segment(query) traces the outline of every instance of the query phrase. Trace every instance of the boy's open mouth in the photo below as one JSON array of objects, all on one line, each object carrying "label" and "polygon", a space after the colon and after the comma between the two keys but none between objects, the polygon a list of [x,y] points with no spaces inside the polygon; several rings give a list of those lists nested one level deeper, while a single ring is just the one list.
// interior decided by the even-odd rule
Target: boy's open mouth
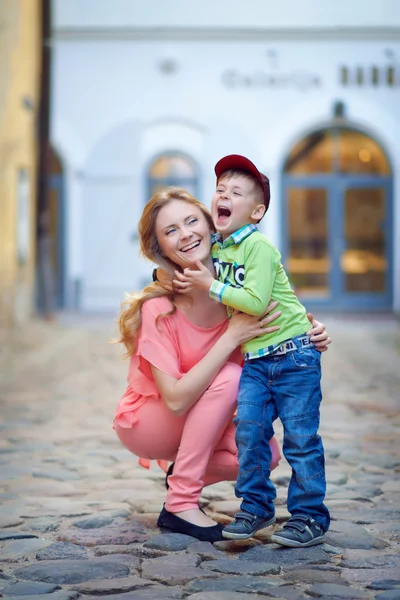
[{"label": "boy's open mouth", "polygon": [[226,207],[222,205],[220,207],[219,205],[217,210],[218,218],[227,218],[231,216],[231,210]]}]

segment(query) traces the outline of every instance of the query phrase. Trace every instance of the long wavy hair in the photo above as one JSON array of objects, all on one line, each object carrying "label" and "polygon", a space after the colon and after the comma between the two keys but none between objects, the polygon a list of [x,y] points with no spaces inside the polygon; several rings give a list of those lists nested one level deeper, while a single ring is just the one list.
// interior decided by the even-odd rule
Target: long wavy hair
[{"label": "long wavy hair", "polygon": [[[181,270],[180,266],[175,263],[163,254],[156,236],[156,220],[161,209],[172,201],[177,200],[183,201],[196,207],[202,212],[209,226],[211,232],[215,231],[211,216],[205,206],[185,190],[177,187],[170,187],[154,195],[145,206],[138,227],[140,239],[140,253],[146,258],[172,274],[176,270]],[[121,338],[117,342],[123,343],[127,350],[126,355],[130,356],[135,353],[137,344],[137,334],[141,326],[141,308],[146,301],[158,297],[168,296],[171,302],[172,311],[163,315],[172,314],[175,310],[173,295],[156,282],[147,286],[139,293],[126,294],[118,321],[118,326]]]}]

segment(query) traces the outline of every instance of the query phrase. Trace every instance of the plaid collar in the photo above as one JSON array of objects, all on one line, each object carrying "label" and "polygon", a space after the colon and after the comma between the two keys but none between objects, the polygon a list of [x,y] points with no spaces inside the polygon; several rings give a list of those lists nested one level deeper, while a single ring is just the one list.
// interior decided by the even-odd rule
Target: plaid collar
[{"label": "plaid collar", "polygon": [[247,224],[242,227],[238,230],[233,233],[227,238],[223,241],[220,233],[213,233],[211,236],[212,243],[219,242],[220,246],[224,248],[238,244],[239,244],[246,238],[254,232],[258,230],[257,226],[253,224]]}]

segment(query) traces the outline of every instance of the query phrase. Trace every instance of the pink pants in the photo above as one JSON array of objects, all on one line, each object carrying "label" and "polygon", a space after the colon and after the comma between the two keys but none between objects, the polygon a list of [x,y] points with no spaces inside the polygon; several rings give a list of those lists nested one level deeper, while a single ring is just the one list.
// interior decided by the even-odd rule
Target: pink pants
[{"label": "pink pants", "polygon": [[[168,481],[170,487],[167,493],[165,508],[174,513],[198,507],[199,499],[204,486],[221,481],[236,481],[238,472],[237,450],[235,442],[235,427],[232,421],[237,405],[237,396],[241,367],[235,363],[227,362],[209,387],[189,411],[181,417],[175,416],[160,399],[149,399],[138,410],[135,415],[138,420],[132,428],[124,428],[116,425],[117,435],[125,447],[137,456],[150,459],[162,459],[175,462],[173,475],[169,476]],[[270,442],[272,453],[271,471],[277,466],[281,457],[278,443],[273,437]]]}]

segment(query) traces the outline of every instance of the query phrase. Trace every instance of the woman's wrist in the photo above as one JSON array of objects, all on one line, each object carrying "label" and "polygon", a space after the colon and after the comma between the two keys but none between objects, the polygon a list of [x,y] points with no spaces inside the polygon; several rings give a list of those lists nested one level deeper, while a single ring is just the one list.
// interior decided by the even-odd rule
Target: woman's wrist
[{"label": "woman's wrist", "polygon": [[231,329],[227,329],[221,337],[220,340],[225,348],[229,351],[229,354],[234,351],[237,347],[241,345],[241,341],[238,337]]}]

